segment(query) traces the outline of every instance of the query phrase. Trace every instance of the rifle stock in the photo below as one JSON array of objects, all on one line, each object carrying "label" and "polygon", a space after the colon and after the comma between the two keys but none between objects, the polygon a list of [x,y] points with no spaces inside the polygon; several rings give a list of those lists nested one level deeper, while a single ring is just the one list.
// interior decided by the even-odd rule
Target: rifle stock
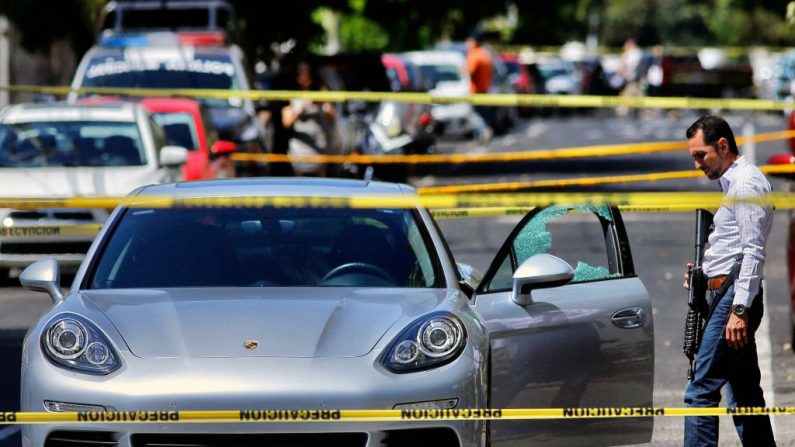
[{"label": "rifle stock", "polygon": [[694,266],[689,272],[688,277],[689,290],[688,299],[688,311],[685,324],[683,349],[684,353],[689,360],[688,380],[692,380],[694,359],[698,351],[703,333],[704,324],[708,315],[708,307],[706,297],[707,286],[706,279],[702,269],[704,251],[713,221],[713,214],[703,209],[696,209],[695,249]]}]

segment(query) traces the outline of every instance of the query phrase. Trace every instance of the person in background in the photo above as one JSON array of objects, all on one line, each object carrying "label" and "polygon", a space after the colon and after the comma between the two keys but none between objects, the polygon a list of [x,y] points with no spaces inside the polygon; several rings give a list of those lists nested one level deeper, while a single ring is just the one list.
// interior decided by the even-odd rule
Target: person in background
[{"label": "person in background", "polygon": [[[336,121],[336,114],[333,105],[328,102],[316,102],[304,99],[296,98],[282,108],[281,114],[282,124],[289,134],[288,147],[288,155],[322,155],[336,152],[336,141],[334,129]],[[324,89],[315,82],[315,78],[308,63],[299,62],[296,69],[296,77],[297,89],[307,91]],[[293,168],[297,174],[324,176],[326,171],[326,165],[322,163],[302,163],[293,163]]]},{"label": "person in background", "polygon": [[[640,97],[642,93],[640,84],[641,78],[639,70],[643,57],[643,53],[632,38],[628,38],[623,45],[623,50],[620,56],[618,73],[623,81],[623,85],[620,92],[620,96],[627,97]],[[630,109],[625,106],[615,108],[617,115],[621,117],[626,117],[629,113]],[[637,116],[637,109],[633,109],[633,116]]]},{"label": "person in background", "polygon": [[[492,58],[489,52],[482,47],[482,37],[479,33],[475,33],[466,40],[467,54],[466,61],[470,79],[470,93],[475,94],[488,94],[491,85],[493,76],[493,67]],[[493,111],[491,106],[475,106],[476,115],[472,117],[472,125],[474,129],[475,136],[480,142],[485,144],[489,142],[493,134],[492,128],[487,124]]]},{"label": "person in background", "polygon": [[[772,207],[751,203],[735,203],[720,206],[714,217],[714,229],[708,239],[709,247],[705,250],[702,267],[710,294],[709,304],[711,311],[695,361],[695,372],[685,391],[684,401],[687,407],[717,407],[721,399],[721,390],[726,384],[726,395],[729,407],[765,407],[765,401],[760,383],[761,378],[754,335],[763,317],[763,298],[762,283],[766,242],[772,227],[773,213]],[[771,186],[762,172],[739,153],[732,130],[724,119],[716,116],[704,116],[695,121],[686,131],[690,153],[696,167],[712,180],[717,180],[725,196],[737,199],[758,198],[771,192]],[[733,416],[735,426],[743,446],[775,447],[769,415]],[[719,417],[687,416],[684,427],[684,443],[685,447],[718,445]],[[688,272],[683,285],[689,289]]]}]

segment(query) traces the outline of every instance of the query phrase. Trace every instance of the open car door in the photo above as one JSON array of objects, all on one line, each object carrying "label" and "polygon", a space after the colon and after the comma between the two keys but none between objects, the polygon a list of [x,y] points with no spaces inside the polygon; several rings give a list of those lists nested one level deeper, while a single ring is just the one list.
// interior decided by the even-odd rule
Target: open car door
[{"label": "open car door", "polygon": [[[618,210],[604,206],[553,206],[534,209],[518,225],[500,250],[476,291],[475,308],[485,323],[490,336],[489,408],[652,407],[654,368],[653,324],[649,294],[634,271],[628,239]],[[519,445],[578,445],[599,446],[644,443],[652,439],[653,417],[633,418],[582,418],[539,420],[491,421],[490,438],[492,446]]]}]

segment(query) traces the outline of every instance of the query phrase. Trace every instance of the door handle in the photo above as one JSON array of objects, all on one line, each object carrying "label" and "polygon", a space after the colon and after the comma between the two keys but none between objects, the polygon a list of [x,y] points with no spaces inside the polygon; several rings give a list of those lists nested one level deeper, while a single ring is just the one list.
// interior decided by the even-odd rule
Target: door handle
[{"label": "door handle", "polygon": [[612,315],[611,320],[614,325],[620,328],[627,329],[642,327],[644,324],[646,319],[644,309],[640,307],[633,307],[631,308],[623,309],[616,312]]}]

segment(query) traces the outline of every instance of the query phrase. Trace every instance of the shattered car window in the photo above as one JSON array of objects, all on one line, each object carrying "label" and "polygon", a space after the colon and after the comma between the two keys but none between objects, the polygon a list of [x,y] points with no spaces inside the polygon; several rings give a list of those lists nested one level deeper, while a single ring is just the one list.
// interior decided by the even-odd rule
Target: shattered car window
[{"label": "shattered car window", "polygon": [[[609,269],[604,237],[604,228],[600,221],[612,222],[612,214],[607,206],[579,205],[575,206],[555,206],[544,209],[531,219],[518,235],[513,245],[518,266],[532,255],[545,253],[557,256],[568,262],[575,270],[574,282],[582,282],[621,276],[620,273],[610,273]],[[559,225],[577,225],[577,231],[567,233],[567,237],[554,237],[555,229]],[[547,225],[553,221],[555,225]]]},{"label": "shattered car window", "polygon": [[554,206],[543,209],[530,219],[516,236],[512,245],[515,264],[511,265],[510,259],[506,258],[490,283],[489,290],[504,290],[512,287],[512,275],[516,268],[533,255],[540,254],[549,254],[559,257],[571,265],[575,273],[573,282],[584,282],[619,277],[622,273],[610,271],[605,238],[605,234],[613,220],[609,207],[605,206],[580,205],[576,206]]}]

